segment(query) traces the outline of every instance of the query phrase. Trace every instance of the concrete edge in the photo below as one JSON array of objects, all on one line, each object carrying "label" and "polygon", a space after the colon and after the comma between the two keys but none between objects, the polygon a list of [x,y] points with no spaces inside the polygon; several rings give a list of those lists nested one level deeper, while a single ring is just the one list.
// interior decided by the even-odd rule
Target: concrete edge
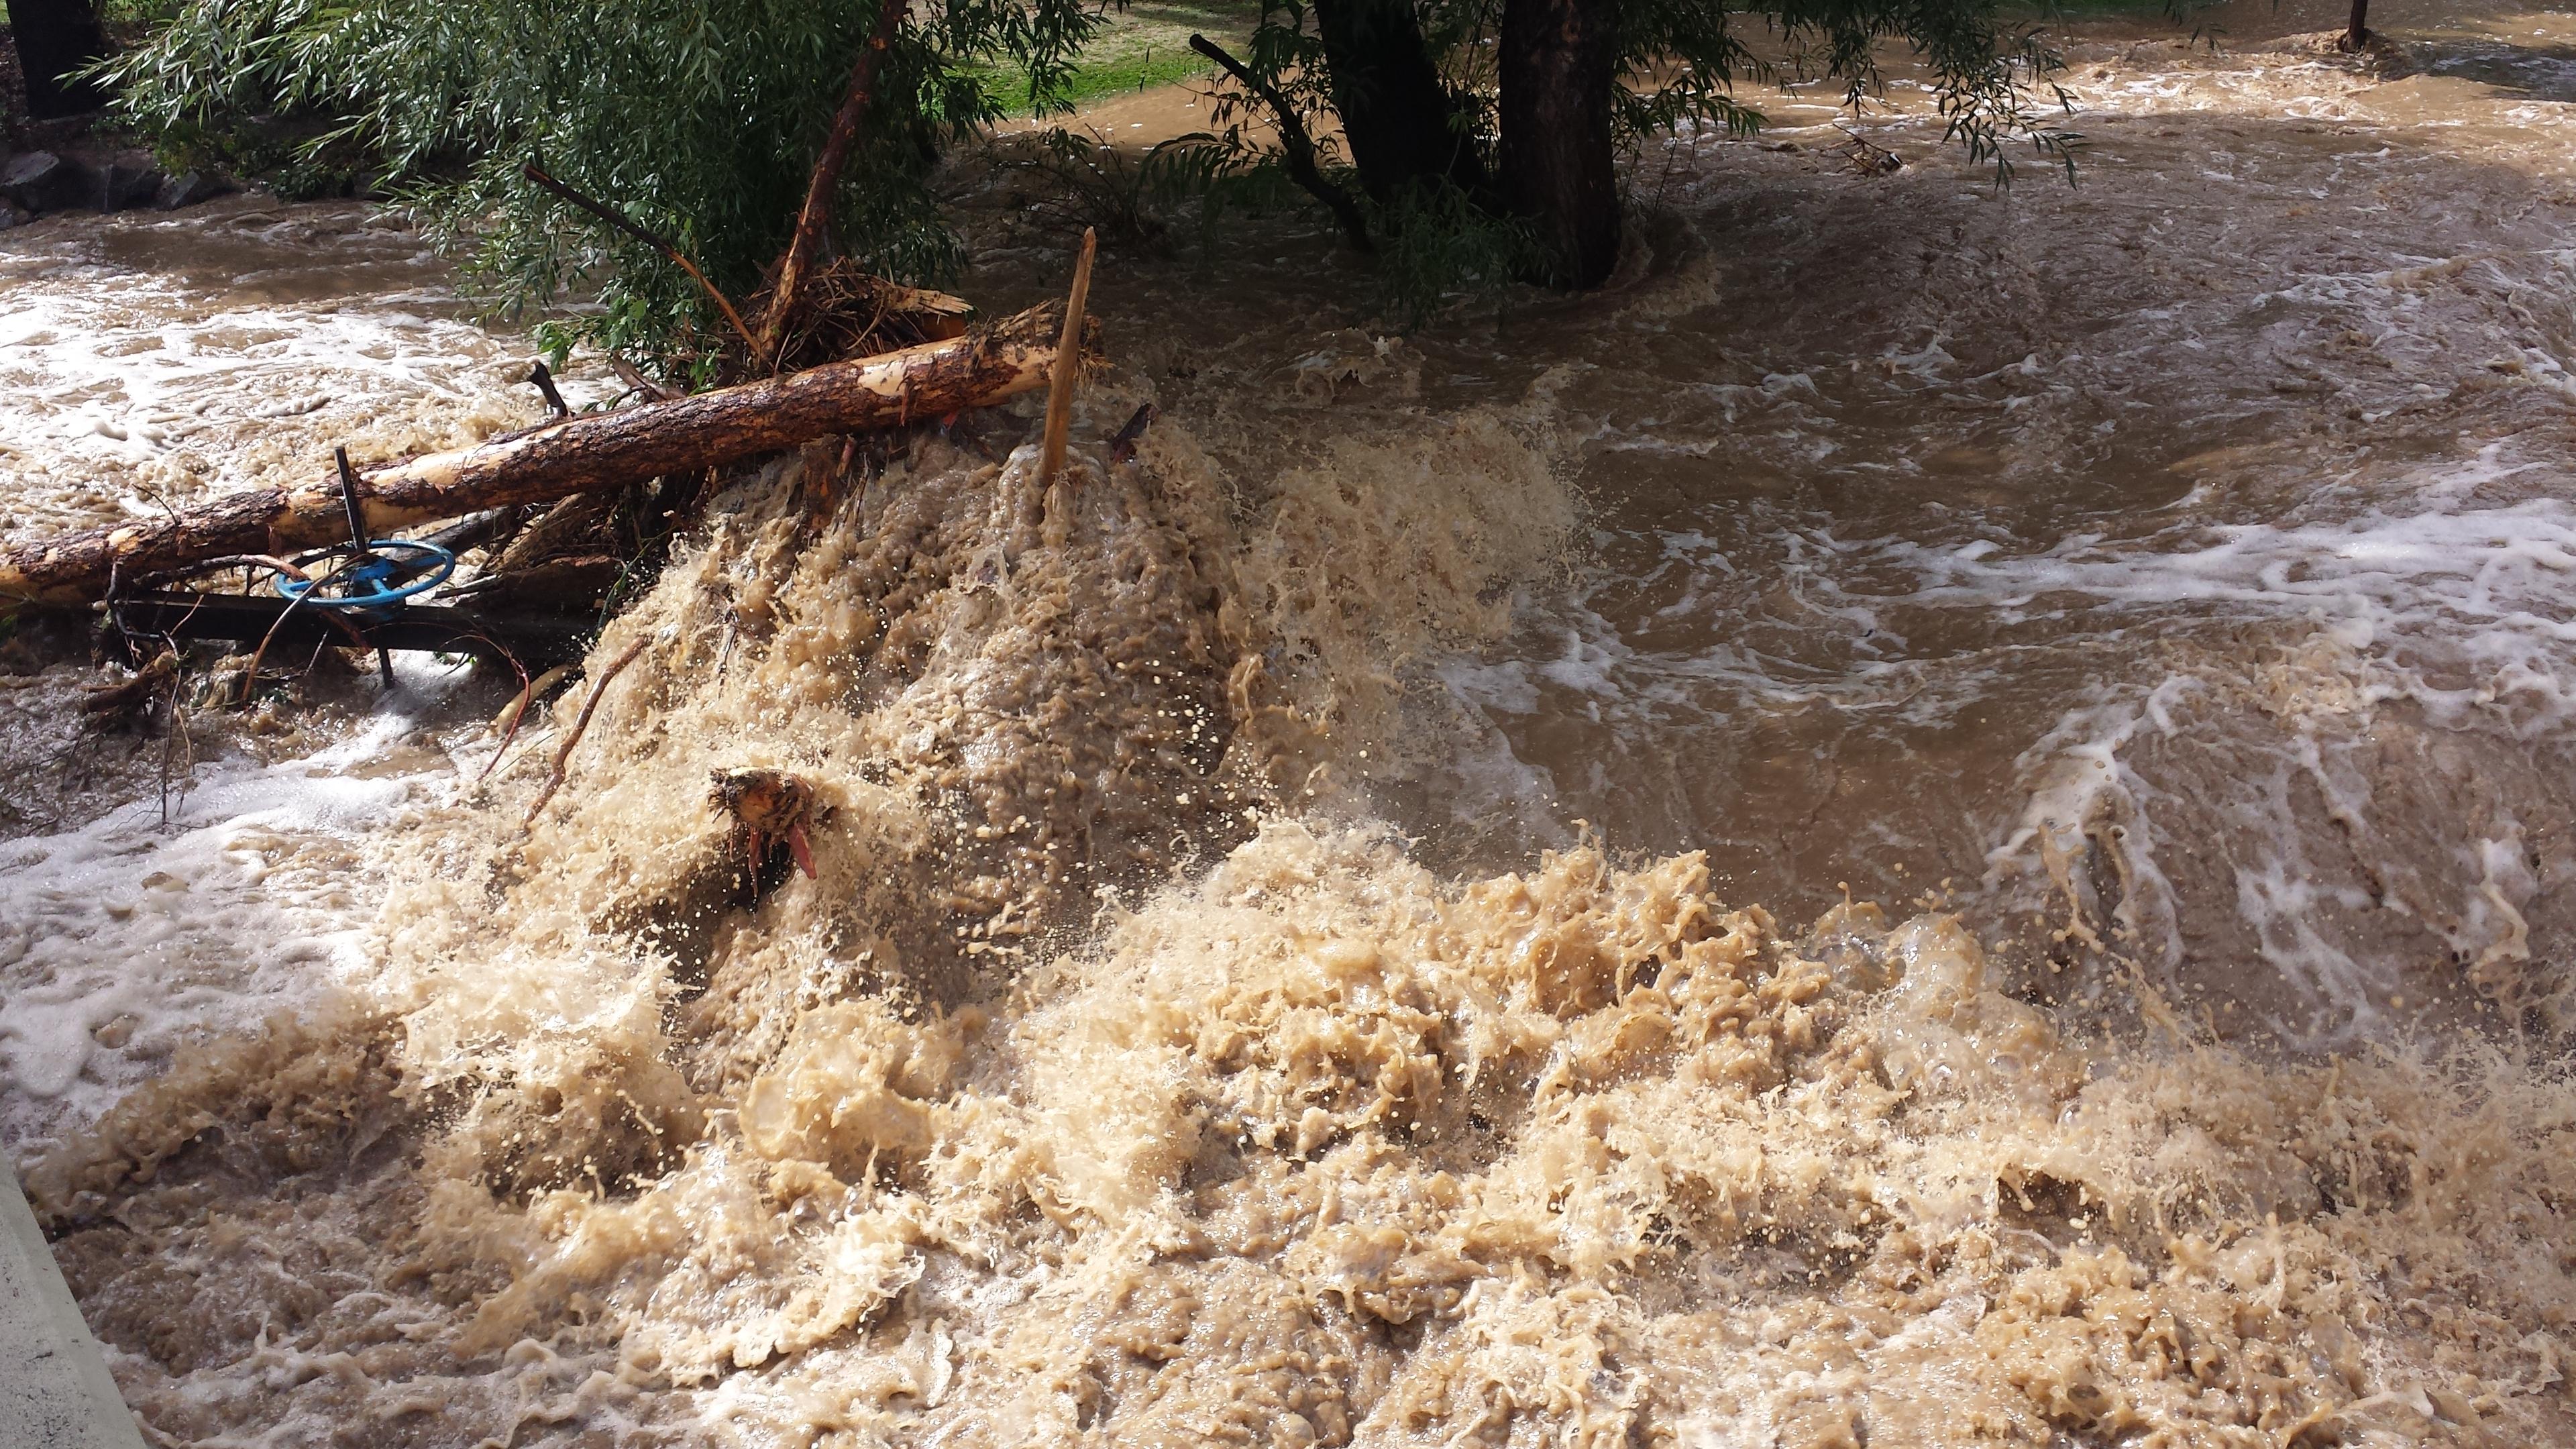
[{"label": "concrete edge", "polygon": [[61,1274],[4,1153],[0,1155],[0,1449],[146,1449],[133,1415],[120,1397],[98,1342],[91,1334]]}]

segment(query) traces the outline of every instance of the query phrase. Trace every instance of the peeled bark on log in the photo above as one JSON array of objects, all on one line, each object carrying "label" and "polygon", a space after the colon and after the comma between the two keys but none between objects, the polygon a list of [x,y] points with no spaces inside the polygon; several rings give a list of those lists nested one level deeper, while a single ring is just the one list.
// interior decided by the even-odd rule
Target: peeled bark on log
[{"label": "peeled bark on log", "polygon": [[[886,429],[939,417],[1049,385],[1063,309],[1051,302],[957,338],[668,401],[573,417],[455,452],[422,456],[364,471],[357,489],[371,535],[491,508],[542,502],[661,476],[721,467],[830,434]],[[221,496],[164,522],[120,524],[43,542],[0,548],[0,602],[76,603],[103,597],[113,577],[132,579],[214,556],[285,551],[346,541],[349,530],[339,482],[333,477],[290,488],[257,489]]]}]

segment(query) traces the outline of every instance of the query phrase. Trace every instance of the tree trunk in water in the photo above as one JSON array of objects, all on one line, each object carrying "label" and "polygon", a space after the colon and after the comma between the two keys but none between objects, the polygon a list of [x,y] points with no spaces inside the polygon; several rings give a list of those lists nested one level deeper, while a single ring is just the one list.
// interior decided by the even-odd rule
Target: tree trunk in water
[{"label": "tree trunk in water", "polygon": [[84,80],[63,81],[62,77],[103,57],[107,50],[93,0],[7,0],[10,25],[27,92],[28,111],[31,119],[43,120],[84,113],[102,107],[106,98],[94,83]]},{"label": "tree trunk in water", "polygon": [[1481,201],[1489,187],[1484,167],[1471,138],[1453,124],[1455,109],[1429,54],[1410,0],[1316,0],[1314,13],[1329,67],[1333,101],[1363,187],[1381,205],[1392,203],[1417,184],[1445,180]]},{"label": "tree trunk in water", "polygon": [[2368,0],[2353,0],[2350,12],[2348,28],[2340,43],[2340,48],[2347,52],[2358,53],[2364,49],[2369,38],[2366,22]]},{"label": "tree trunk in water", "polygon": [[[1052,375],[1062,308],[1051,302],[960,338],[609,413],[584,414],[457,452],[423,456],[363,472],[357,492],[372,534],[490,508],[539,502],[727,465],[830,434],[900,427],[1046,386]],[[346,541],[349,526],[338,479],[227,494],[163,522],[120,524],[46,542],[0,548],[0,607],[16,602],[73,603],[104,596],[112,579],[128,581],[205,559],[235,554],[269,554]]]},{"label": "tree trunk in water", "polygon": [[1504,0],[1499,59],[1502,190],[1509,209],[1532,222],[1554,258],[1554,282],[1571,287],[1591,287],[1606,279],[1616,263],[1620,239],[1619,197],[1614,163],[1613,104],[1619,46],[1619,0]]}]

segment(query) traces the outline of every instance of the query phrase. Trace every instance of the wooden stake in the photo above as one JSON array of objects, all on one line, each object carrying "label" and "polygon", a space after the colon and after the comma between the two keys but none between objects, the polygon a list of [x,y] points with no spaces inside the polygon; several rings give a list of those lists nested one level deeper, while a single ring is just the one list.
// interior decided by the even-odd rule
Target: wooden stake
[{"label": "wooden stake", "polygon": [[1063,466],[1075,382],[1081,366],[1080,352],[1090,276],[1096,249],[1096,229],[1086,227],[1071,286],[1063,332],[1055,360],[1046,415],[1039,478],[1040,484],[1050,483]]}]

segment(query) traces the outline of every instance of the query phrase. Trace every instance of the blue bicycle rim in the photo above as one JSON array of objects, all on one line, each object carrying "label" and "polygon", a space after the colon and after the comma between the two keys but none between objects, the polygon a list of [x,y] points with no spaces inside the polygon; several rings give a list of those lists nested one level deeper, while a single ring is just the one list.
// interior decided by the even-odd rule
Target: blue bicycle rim
[{"label": "blue bicycle rim", "polygon": [[[316,581],[279,577],[276,586],[280,594],[315,608],[366,609],[383,607],[413,597],[446,581],[456,568],[453,552],[433,544],[408,540],[372,540],[366,545],[369,552],[407,553],[412,557],[405,562],[432,560],[430,572],[395,589],[343,596],[309,595]],[[370,568],[382,567],[393,561],[380,559],[371,564],[360,566],[354,577],[363,582]]]}]

